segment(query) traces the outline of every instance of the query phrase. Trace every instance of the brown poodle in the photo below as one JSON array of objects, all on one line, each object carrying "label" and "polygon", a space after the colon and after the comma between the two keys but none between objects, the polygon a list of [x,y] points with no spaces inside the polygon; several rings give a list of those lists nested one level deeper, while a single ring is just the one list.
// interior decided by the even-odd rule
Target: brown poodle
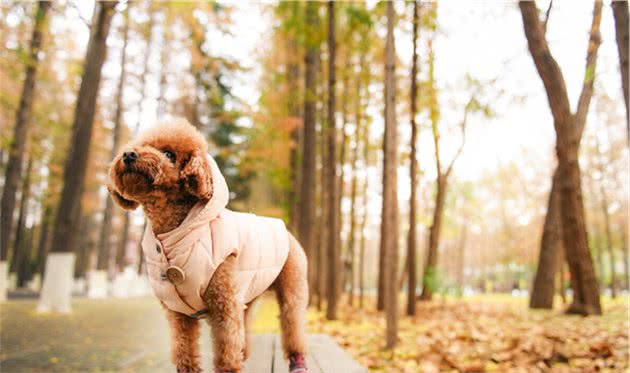
[{"label": "brown poodle", "polygon": [[308,297],[306,256],[300,244],[277,219],[263,218],[250,214],[235,213],[225,208],[229,194],[225,181],[212,158],[207,155],[207,145],[202,135],[184,119],[156,126],[141,134],[113,160],[109,173],[110,181],[108,188],[114,200],[125,209],[132,210],[141,205],[149,222],[143,240],[143,249],[153,290],[165,309],[172,334],[172,360],[178,372],[200,372],[199,335],[199,318],[206,318],[212,330],[214,365],[216,372],[235,372],[240,370],[249,350],[250,307],[263,290],[274,288],[279,302],[283,349],[292,373],[307,372],[304,360],[306,350],[305,331],[305,315]]}]

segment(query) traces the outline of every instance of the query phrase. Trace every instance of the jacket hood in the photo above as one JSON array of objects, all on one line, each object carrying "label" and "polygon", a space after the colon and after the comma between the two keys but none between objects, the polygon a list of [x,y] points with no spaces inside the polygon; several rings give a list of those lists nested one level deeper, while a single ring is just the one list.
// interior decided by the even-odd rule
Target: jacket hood
[{"label": "jacket hood", "polygon": [[[201,226],[206,225],[224,211],[229,201],[229,190],[224,177],[220,171],[216,162],[210,155],[207,155],[207,160],[210,166],[211,176],[213,187],[213,192],[212,197],[208,200],[199,201],[189,212],[187,216],[179,226],[171,231],[154,236],[164,244],[167,255],[176,251],[178,244],[186,237],[190,238],[190,234],[196,232],[202,233],[198,228]],[[147,223],[147,230],[154,234],[149,222]]]}]

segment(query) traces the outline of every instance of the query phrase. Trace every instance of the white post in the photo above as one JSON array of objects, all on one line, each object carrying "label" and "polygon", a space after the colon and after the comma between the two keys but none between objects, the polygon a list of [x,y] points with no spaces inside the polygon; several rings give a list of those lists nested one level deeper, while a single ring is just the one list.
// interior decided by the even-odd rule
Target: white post
[{"label": "white post", "polygon": [[13,291],[17,289],[17,275],[15,272],[11,273],[9,271],[8,276],[8,280],[7,289],[11,291]]},{"label": "white post", "polygon": [[89,271],[87,276],[88,282],[88,295],[87,293],[88,298],[95,299],[106,298],[108,293],[108,274],[106,270],[92,270],[94,271]]},{"label": "white post", "polygon": [[45,312],[56,311],[62,313],[67,313],[71,312],[71,303],[75,254],[63,252],[63,253],[52,252],[47,255],[47,260],[46,267],[42,289],[37,310],[39,312]]},{"label": "white post", "polygon": [[34,274],[32,279],[29,282],[27,286],[29,290],[33,291],[34,292],[39,292],[41,288],[41,277],[39,273],[35,273],[37,274]]},{"label": "white post", "polygon": [[112,283],[112,296],[116,298],[128,298],[130,294],[130,288],[132,275],[131,277],[126,270],[116,274]]},{"label": "white post", "polygon": [[8,276],[8,265],[7,261],[0,261],[0,303],[6,301],[7,294]]}]

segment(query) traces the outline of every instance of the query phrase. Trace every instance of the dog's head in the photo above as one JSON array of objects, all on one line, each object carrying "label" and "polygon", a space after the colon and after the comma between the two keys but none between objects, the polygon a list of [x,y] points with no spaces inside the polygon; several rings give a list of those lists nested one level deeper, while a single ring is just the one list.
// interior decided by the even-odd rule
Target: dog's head
[{"label": "dog's head", "polygon": [[165,198],[169,200],[179,200],[193,198],[200,199],[211,199],[213,191],[210,166],[206,156],[207,150],[207,144],[200,132],[184,120],[176,120],[171,122],[158,125],[142,133],[133,141],[123,148],[122,152],[114,158],[110,167],[108,189],[115,201],[124,209],[133,210],[140,204],[160,198]]}]

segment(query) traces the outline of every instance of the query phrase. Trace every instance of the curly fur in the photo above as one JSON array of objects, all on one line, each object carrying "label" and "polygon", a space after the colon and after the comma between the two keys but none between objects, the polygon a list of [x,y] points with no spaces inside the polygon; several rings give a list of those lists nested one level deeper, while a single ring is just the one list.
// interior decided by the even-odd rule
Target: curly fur
[{"label": "curly fur", "polygon": [[176,367],[178,373],[192,373],[201,372],[200,356],[199,349],[199,339],[200,333],[199,320],[191,318],[183,314],[172,311],[163,306],[166,312],[171,330],[171,337],[172,349],[171,360]]},{"label": "curly fur", "polygon": [[[124,209],[133,210],[141,204],[156,234],[167,232],[179,226],[196,203],[212,197],[213,189],[210,167],[205,157],[207,145],[202,135],[185,120],[178,120],[161,124],[143,133],[126,147],[113,161],[110,168],[108,189],[114,200]],[[217,268],[203,297],[209,309],[208,322],[212,329],[214,365],[216,369],[224,371],[239,371],[250,350],[249,328],[252,322],[254,302],[250,303],[244,312],[236,300],[234,257],[230,257]],[[286,263],[272,286],[275,290],[280,307],[280,320],[282,332],[282,342],[285,355],[306,353],[305,328],[305,314],[308,298],[308,288],[306,279],[307,267],[306,257],[302,248],[296,239],[290,234],[290,248]],[[171,310],[166,310],[172,337],[172,360],[178,372],[201,372],[198,341],[199,337],[199,321]],[[128,165],[123,162],[123,153],[132,151],[137,154],[136,160]],[[175,155],[174,161],[165,154],[166,150]]]}]

